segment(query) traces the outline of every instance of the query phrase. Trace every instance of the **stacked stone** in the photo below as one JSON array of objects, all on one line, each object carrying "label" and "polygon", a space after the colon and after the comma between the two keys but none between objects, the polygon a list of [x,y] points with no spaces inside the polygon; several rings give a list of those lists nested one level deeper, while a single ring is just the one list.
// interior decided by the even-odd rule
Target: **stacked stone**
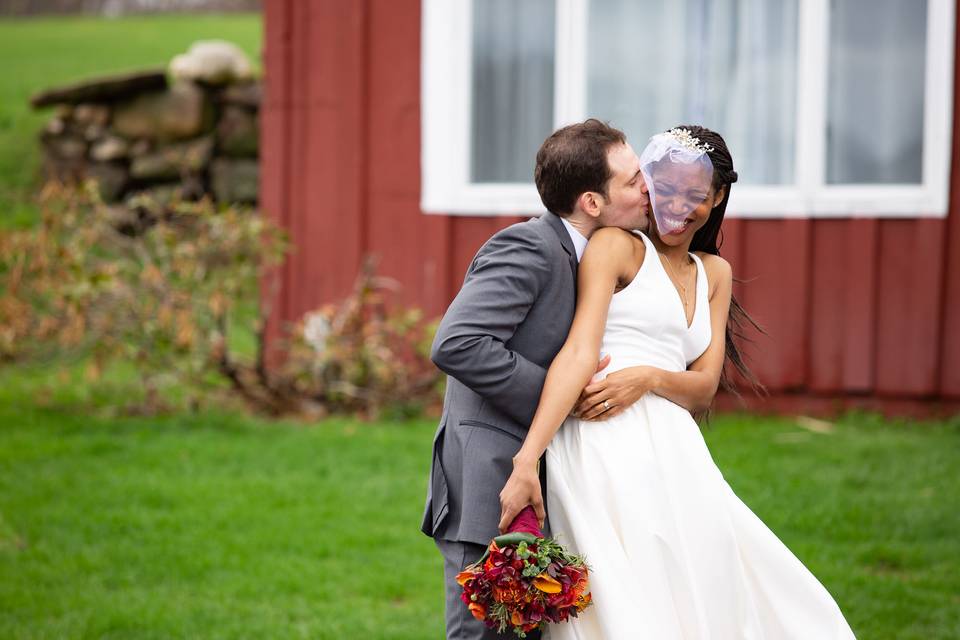
[{"label": "stacked stone", "polygon": [[34,108],[56,106],[55,114],[41,133],[45,178],[73,182],[95,179],[104,202],[132,209],[147,201],[165,205],[175,199],[196,200],[208,195],[220,203],[257,203],[258,194],[259,108],[261,100],[261,84],[254,80],[246,56],[234,46],[224,42],[203,42],[195,44],[187,54],[175,57],[168,68],[103,77],[68,86],[47,90],[31,98]]}]

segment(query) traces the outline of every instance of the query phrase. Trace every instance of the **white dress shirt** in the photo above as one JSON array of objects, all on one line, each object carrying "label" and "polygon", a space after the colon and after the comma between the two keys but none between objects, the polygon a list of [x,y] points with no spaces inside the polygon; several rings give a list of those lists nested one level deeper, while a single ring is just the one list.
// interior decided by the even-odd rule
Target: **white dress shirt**
[{"label": "white dress shirt", "polygon": [[589,240],[581,234],[577,229],[564,218],[560,218],[562,222],[569,234],[574,245],[576,255],[578,263],[581,259],[584,251]]}]

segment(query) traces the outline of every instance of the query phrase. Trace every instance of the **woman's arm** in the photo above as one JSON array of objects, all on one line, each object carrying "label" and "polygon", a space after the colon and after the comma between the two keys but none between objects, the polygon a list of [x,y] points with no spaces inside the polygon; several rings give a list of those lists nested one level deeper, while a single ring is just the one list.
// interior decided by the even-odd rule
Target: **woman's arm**
[{"label": "woman's arm", "polygon": [[504,532],[518,512],[531,503],[542,525],[545,515],[537,470],[538,461],[552,438],[574,405],[583,387],[595,373],[609,305],[618,283],[627,278],[631,265],[639,264],[636,258],[644,246],[619,229],[601,229],[594,233],[586,249],[578,271],[578,300],[574,319],[566,341],[549,368],[537,410],[521,448],[514,458],[514,470],[500,495],[502,509],[500,530]]},{"label": "woman's arm", "polygon": [[[725,359],[725,344],[726,326],[732,292],[732,273],[729,263],[718,256],[704,255],[703,261],[711,292],[709,299],[712,335],[710,344],[706,351],[683,372],[674,372],[647,366],[632,367],[615,372],[605,379],[589,385],[584,390],[576,410],[577,415],[586,420],[597,419],[606,419],[623,411],[647,391],[651,391],[693,412],[698,412],[709,408],[716,393]],[[604,399],[611,405],[611,410],[605,410],[603,406]]]}]

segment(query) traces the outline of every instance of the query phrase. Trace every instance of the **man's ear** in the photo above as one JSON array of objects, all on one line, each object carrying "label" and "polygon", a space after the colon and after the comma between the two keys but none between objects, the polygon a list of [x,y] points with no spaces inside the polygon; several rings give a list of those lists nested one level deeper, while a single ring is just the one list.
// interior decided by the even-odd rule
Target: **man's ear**
[{"label": "man's ear", "polygon": [[592,218],[596,218],[599,217],[601,204],[600,199],[600,194],[588,191],[581,194],[576,202],[584,212]]}]

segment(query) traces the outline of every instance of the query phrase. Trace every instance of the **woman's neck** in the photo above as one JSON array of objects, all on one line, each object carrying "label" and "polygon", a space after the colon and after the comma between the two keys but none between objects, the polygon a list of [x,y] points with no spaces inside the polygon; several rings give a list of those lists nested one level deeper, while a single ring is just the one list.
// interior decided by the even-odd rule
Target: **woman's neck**
[{"label": "woman's neck", "polygon": [[658,252],[673,264],[681,265],[689,261],[688,251],[691,243],[689,239],[682,244],[674,246],[668,245],[661,240],[658,234],[652,233],[651,239]]}]

